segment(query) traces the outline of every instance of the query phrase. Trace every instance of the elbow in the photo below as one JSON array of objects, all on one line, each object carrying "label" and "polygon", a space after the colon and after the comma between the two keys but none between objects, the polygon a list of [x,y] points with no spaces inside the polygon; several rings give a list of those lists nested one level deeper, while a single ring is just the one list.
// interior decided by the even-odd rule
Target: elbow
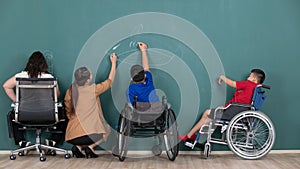
[{"label": "elbow", "polygon": [[4,90],[8,87],[7,86],[5,82],[2,86]]},{"label": "elbow", "polygon": [[2,86],[5,92],[7,93],[11,88],[10,88],[6,85],[5,84]]},{"label": "elbow", "polygon": [[236,82],[234,81],[232,81],[231,87],[236,88]]},{"label": "elbow", "polygon": [[111,88],[113,84],[114,78],[110,78],[108,79],[109,81],[109,86],[108,84],[109,88]]}]

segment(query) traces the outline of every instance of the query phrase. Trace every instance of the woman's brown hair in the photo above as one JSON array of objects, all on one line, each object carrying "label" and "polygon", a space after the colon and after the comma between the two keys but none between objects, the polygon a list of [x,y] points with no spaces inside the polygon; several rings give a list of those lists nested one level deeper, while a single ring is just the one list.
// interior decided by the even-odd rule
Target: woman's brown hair
[{"label": "woman's brown hair", "polygon": [[34,78],[38,78],[39,75],[41,75],[41,73],[47,73],[48,69],[48,66],[46,60],[44,56],[40,51],[37,51],[33,53],[32,54],[28,60],[25,70],[26,71],[28,72],[29,77]]},{"label": "woman's brown hair", "polygon": [[71,98],[72,108],[72,114],[73,112],[74,114],[77,103],[79,95],[78,90],[78,86],[84,86],[90,77],[90,70],[86,67],[81,67],[77,69],[74,74],[74,81],[69,89],[70,89]]}]

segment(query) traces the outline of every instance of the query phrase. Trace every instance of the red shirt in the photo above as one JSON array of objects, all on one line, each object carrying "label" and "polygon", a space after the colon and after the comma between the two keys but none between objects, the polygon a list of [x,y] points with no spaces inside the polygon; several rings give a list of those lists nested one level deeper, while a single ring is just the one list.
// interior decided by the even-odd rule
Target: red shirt
[{"label": "red shirt", "polygon": [[226,103],[225,107],[229,105],[230,103],[235,102],[246,104],[251,104],[252,100],[252,96],[255,88],[258,84],[248,80],[246,81],[237,81],[236,84],[236,90],[233,97],[230,101]]}]

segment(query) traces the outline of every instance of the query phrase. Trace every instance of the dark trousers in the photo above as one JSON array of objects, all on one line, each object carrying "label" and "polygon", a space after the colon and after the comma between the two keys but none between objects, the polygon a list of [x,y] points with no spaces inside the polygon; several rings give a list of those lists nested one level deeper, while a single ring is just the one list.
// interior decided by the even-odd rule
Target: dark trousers
[{"label": "dark trousers", "polygon": [[87,135],[75,138],[71,140],[67,141],[69,143],[75,145],[89,145],[93,144],[101,139],[102,139],[102,134],[90,134],[92,135]]},{"label": "dark trousers", "polygon": [[[20,141],[24,141],[26,140],[24,134],[25,134],[25,130],[21,129],[23,128],[23,126],[17,123],[13,122],[14,117],[15,119],[15,114],[13,110],[9,112],[7,116],[7,120],[9,132],[9,136],[10,138],[14,138],[15,144],[18,145]],[[50,131],[51,135],[49,139],[54,141],[58,144],[62,143],[64,140],[65,132],[68,120],[65,118],[65,121],[62,121],[55,125],[56,127],[56,129],[50,129]],[[59,114],[62,114],[60,118],[65,117],[64,114],[63,108],[62,110],[61,108]]]}]

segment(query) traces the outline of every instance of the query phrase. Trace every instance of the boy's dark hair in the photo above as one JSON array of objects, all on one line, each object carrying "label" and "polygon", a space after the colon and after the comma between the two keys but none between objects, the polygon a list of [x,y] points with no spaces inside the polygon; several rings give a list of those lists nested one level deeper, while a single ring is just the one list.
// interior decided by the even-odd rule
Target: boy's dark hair
[{"label": "boy's dark hair", "polygon": [[252,69],[251,72],[252,73],[255,75],[258,81],[258,83],[262,84],[263,83],[265,79],[265,75],[264,71],[263,71],[260,69]]},{"label": "boy's dark hair", "polygon": [[144,80],[145,76],[145,75],[144,71],[139,72],[137,75],[136,74],[133,78],[133,81],[136,82],[140,82]]},{"label": "boy's dark hair", "polygon": [[135,82],[139,82],[143,81],[145,77],[144,68],[140,65],[133,65],[131,68],[130,72],[132,80]]}]

